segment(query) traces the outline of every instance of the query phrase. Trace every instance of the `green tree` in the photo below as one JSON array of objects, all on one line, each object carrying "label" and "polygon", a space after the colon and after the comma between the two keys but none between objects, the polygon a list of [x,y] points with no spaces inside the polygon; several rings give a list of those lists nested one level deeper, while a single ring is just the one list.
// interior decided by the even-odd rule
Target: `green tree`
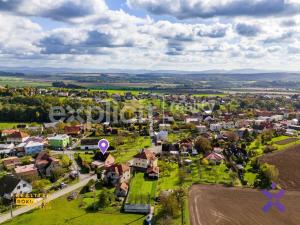
[{"label": "green tree", "polygon": [[174,218],[178,216],[180,212],[179,202],[174,193],[168,196],[164,197],[161,198],[161,202],[160,202],[165,215],[168,215]]},{"label": "green tree", "polygon": [[35,180],[32,182],[32,186],[33,188],[38,190],[39,192],[43,192],[47,186],[48,186],[52,183],[50,181],[46,179],[41,179],[43,180]]},{"label": "green tree", "polygon": [[198,137],[195,142],[195,149],[199,152],[203,152],[205,153],[211,151],[212,149],[211,143],[209,139],[202,137]]}]

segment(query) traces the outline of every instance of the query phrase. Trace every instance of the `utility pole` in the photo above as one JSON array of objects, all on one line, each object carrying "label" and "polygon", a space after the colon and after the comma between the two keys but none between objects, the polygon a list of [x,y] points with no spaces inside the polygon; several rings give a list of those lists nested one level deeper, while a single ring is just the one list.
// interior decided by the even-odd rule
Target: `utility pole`
[{"label": "utility pole", "polygon": [[96,194],[95,189],[96,191],[95,183],[93,187],[94,197],[94,201],[93,206],[95,212],[96,210]]},{"label": "utility pole", "polygon": [[11,205],[10,210],[11,208],[10,212],[11,214],[11,218],[13,218],[13,209],[14,197],[12,197]]}]

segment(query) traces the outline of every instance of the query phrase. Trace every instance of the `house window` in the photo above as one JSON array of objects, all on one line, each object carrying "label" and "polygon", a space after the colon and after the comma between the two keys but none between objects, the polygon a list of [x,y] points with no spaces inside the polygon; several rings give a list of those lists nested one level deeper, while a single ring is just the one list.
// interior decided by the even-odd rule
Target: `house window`
[{"label": "house window", "polygon": [[23,187],[26,187],[26,184],[23,184]]},{"label": "house window", "polygon": [[20,189],[20,185],[16,187],[18,188],[16,189]]}]

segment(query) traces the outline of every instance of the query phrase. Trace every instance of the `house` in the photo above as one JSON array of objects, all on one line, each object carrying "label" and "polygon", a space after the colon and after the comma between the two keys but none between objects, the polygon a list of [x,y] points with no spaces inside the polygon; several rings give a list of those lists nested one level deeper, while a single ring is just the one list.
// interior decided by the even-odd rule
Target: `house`
[{"label": "house", "polygon": [[168,131],[158,131],[160,132],[155,133],[157,132],[154,132],[156,139],[156,141],[167,141],[168,139]]},{"label": "house", "polygon": [[158,160],[153,152],[149,150],[142,150],[141,152],[134,156],[132,162],[132,166],[138,170],[140,170],[146,172],[147,168],[150,167],[157,167],[157,164]]},{"label": "house", "polygon": [[32,187],[29,183],[24,180],[18,178],[11,175],[6,175],[0,179],[0,197],[2,197],[6,199],[10,199],[14,196],[12,195],[21,194],[31,193],[32,191]]},{"label": "house", "polygon": [[77,136],[80,135],[83,129],[83,126],[81,125],[77,125],[73,126],[65,126],[64,129],[65,134],[73,136]]},{"label": "house", "polygon": [[103,167],[107,168],[111,167],[114,163],[115,162],[115,158],[109,153],[101,154],[103,153],[99,151],[97,152],[96,153],[94,158],[95,160],[96,161],[92,162],[92,168],[96,168]]},{"label": "house", "polygon": [[35,166],[37,167],[39,172],[41,176],[48,176],[48,177],[52,175],[53,170],[59,167],[60,167],[60,162],[59,160],[55,158],[50,156],[47,152],[43,151],[38,154],[38,155],[35,162]]},{"label": "house", "polygon": [[123,183],[118,184],[116,189],[116,193],[117,197],[125,197],[127,196],[129,187],[127,183],[123,182]]},{"label": "house", "polygon": [[219,163],[224,160],[224,156],[220,154],[214,152],[212,153],[211,153],[207,156],[204,158],[206,159],[210,162],[217,163]]},{"label": "house", "polygon": [[11,134],[6,137],[7,142],[14,143],[21,143],[26,141],[29,137],[30,136],[26,133],[20,131],[16,131],[18,132],[15,132]]},{"label": "house", "polygon": [[2,160],[3,165],[6,169],[10,170],[8,169],[12,169],[16,167],[17,166],[21,165],[21,161],[20,158],[16,157],[8,157],[10,158],[6,158]]},{"label": "house", "polygon": [[252,134],[253,133],[253,129],[252,128],[248,128],[242,127],[244,128],[241,128],[238,130],[237,131],[238,136],[241,138],[243,138],[243,137],[246,131],[247,132],[248,130],[249,134]]},{"label": "house", "polygon": [[62,135],[57,135],[54,137],[52,137],[48,138],[48,142],[50,146],[51,147],[55,149],[59,149],[66,148],[70,143],[70,137],[68,135],[64,134]]},{"label": "house", "polygon": [[9,143],[11,144],[0,144],[0,154],[8,154],[12,152],[15,146],[13,143]]},{"label": "house", "polygon": [[216,124],[210,124],[210,130],[216,132],[217,131],[221,131],[223,127],[222,124],[218,123]]},{"label": "house", "polygon": [[19,152],[21,148],[23,150],[25,154],[36,154],[42,151],[43,151],[44,147],[44,143],[37,142],[31,141],[27,142],[24,142],[18,145],[17,147],[19,150]]},{"label": "house", "polygon": [[198,125],[200,126],[196,126],[196,128],[200,134],[206,133],[207,131],[207,127],[203,125]]},{"label": "house", "polygon": [[81,142],[81,150],[92,150],[99,149],[98,144],[99,140],[97,139],[82,139]]},{"label": "house", "polygon": [[234,122],[230,121],[231,122],[224,122],[223,124],[223,128],[226,129],[233,129],[235,126]]},{"label": "house", "polygon": [[18,178],[28,180],[26,179],[32,180],[38,178],[38,170],[35,164],[28,164],[30,165],[20,166],[17,167],[13,170],[15,170],[15,174]]},{"label": "house", "polygon": [[105,181],[111,184],[115,185],[121,183],[128,183],[129,181],[131,176],[130,169],[129,165],[125,164],[115,164],[117,165],[113,165],[106,169],[105,176]]},{"label": "house", "polygon": [[148,177],[149,178],[154,179],[158,179],[159,177],[159,167],[155,166],[156,167],[148,167],[146,173]]},{"label": "house", "polygon": [[188,117],[185,119],[185,123],[187,124],[191,123],[196,125],[199,124],[200,119],[198,118]]},{"label": "house", "polygon": [[163,144],[162,147],[162,154],[167,155],[165,154],[170,154],[170,152],[178,152],[179,154],[180,145],[178,144]]},{"label": "house", "polygon": [[169,124],[159,124],[159,130],[162,131],[170,131],[171,129],[171,125]]},{"label": "house", "polygon": [[58,122],[54,122],[50,123],[44,123],[43,125],[45,129],[56,128],[56,126],[60,123]]},{"label": "house", "polygon": [[19,130],[11,129],[6,129],[1,131],[1,135],[2,137],[6,137],[16,132],[19,132]]},{"label": "house", "polygon": [[213,150],[214,153],[218,153],[219,154],[223,153],[224,149],[220,147],[214,147]]}]

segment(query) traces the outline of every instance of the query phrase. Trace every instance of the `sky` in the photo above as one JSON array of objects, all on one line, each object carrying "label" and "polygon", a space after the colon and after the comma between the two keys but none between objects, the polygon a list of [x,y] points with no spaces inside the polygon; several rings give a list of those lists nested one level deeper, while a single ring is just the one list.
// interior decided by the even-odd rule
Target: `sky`
[{"label": "sky", "polygon": [[190,71],[217,70],[225,70],[249,68],[263,70],[300,71],[300,0],[105,0],[0,0],[0,67],[39,67],[109,69],[175,70]]}]

